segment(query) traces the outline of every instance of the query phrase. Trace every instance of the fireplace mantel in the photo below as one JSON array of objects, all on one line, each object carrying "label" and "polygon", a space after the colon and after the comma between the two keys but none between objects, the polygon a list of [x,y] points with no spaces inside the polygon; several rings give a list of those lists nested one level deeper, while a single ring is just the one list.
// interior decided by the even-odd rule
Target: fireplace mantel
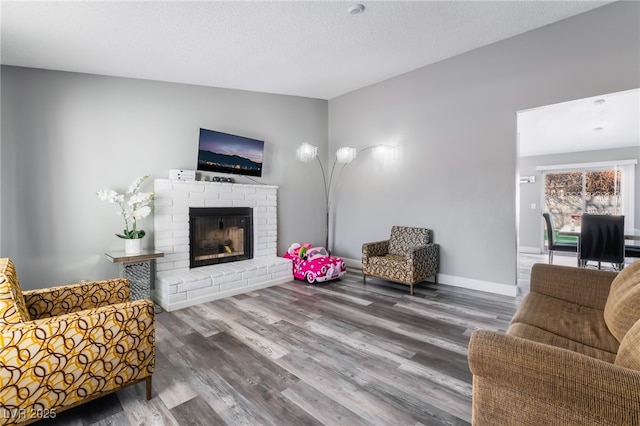
[{"label": "fireplace mantel", "polygon": [[[154,220],[154,247],[166,254],[157,264],[155,299],[160,306],[169,311],[293,280],[291,261],[277,256],[277,186],[213,182],[188,182],[157,178],[154,182],[154,190],[156,194]],[[252,207],[254,232],[253,259],[189,269],[189,207]]]}]

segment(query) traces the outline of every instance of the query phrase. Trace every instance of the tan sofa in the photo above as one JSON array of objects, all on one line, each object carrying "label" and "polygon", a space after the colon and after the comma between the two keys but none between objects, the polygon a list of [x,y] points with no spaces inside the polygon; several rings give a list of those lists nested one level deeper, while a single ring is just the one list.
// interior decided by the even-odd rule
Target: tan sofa
[{"label": "tan sofa", "polygon": [[469,347],[469,364],[473,377],[473,399],[472,416],[474,425],[640,425],[640,260],[618,273],[580,268],[543,264],[537,264],[532,267],[530,291],[515,314],[506,333],[478,330],[472,334]]}]

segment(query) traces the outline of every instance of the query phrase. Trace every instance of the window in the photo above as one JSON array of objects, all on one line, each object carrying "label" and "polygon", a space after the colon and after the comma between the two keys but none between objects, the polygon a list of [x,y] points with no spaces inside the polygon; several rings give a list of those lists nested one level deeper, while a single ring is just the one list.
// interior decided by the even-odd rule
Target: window
[{"label": "window", "polygon": [[634,197],[633,199],[635,174],[634,167],[637,160],[630,160],[611,163],[598,163],[539,167],[538,170],[544,170],[544,209],[552,214],[555,228],[560,229],[572,229],[579,228],[581,215],[585,213],[590,214],[625,215],[625,231],[631,231],[634,226]]}]

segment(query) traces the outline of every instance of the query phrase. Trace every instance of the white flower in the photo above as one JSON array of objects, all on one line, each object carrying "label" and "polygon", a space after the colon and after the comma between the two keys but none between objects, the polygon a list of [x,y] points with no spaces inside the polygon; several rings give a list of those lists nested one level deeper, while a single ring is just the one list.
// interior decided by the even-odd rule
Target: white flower
[{"label": "white flower", "polygon": [[150,176],[146,175],[138,178],[132,182],[127,191],[127,194],[134,194],[137,190],[143,181],[149,177]]},{"label": "white flower", "polygon": [[107,189],[106,190],[98,191],[97,195],[100,199],[104,201],[108,201],[109,203],[120,202],[123,200],[123,196],[117,193],[116,191]]},{"label": "white flower", "polygon": [[137,220],[146,218],[150,214],[152,209],[148,206],[155,198],[155,193],[151,192],[141,193],[137,193],[140,186],[150,175],[145,175],[134,180],[128,188],[126,195],[129,195],[129,199],[125,204],[125,195],[119,193],[113,190],[109,189],[102,190],[97,192],[97,196],[103,201],[107,201],[110,203],[116,203],[120,206],[120,210],[115,213],[122,216],[125,222],[125,228],[122,234],[116,234],[119,238],[132,239],[144,238],[145,231],[137,229]]},{"label": "white flower", "polygon": [[133,206],[137,204],[143,204],[145,205],[155,198],[155,193],[151,192],[146,192],[148,193],[143,193],[133,194],[130,198],[128,202],[127,201],[128,205]]},{"label": "white flower", "polygon": [[132,212],[132,215],[134,219],[142,219],[147,217],[151,212],[151,208],[148,206],[144,206]]}]

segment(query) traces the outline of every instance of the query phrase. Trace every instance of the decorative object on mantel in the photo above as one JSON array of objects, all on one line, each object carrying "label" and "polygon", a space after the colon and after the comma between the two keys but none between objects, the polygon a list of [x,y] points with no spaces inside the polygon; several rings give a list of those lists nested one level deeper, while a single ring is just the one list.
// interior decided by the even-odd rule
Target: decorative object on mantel
[{"label": "decorative object on mantel", "polygon": [[214,176],[211,181],[218,182],[235,183],[235,181],[234,179],[230,177],[226,177]]},{"label": "decorative object on mantel", "polygon": [[356,159],[358,155],[369,150],[373,150],[373,154],[375,158],[382,161],[386,161],[392,159],[396,156],[396,148],[385,145],[376,145],[368,146],[359,150],[352,147],[341,147],[337,149],[328,180],[322,162],[317,154],[319,147],[306,143],[302,143],[296,150],[296,157],[299,161],[307,163],[317,159],[320,167],[325,191],[326,219],[325,247],[331,254],[331,249],[329,245],[330,215],[332,197],[335,191],[334,187],[338,180],[338,174],[334,174],[336,171],[336,164],[342,164],[342,166],[338,171],[339,174],[347,165]]},{"label": "decorative object on mantel", "polygon": [[[142,238],[146,235],[145,231],[137,228],[137,220],[146,218],[151,212],[150,204],[155,198],[155,192],[138,192],[141,185],[150,175],[146,175],[138,178],[133,181],[125,194],[121,194],[113,190],[109,189],[101,190],[96,193],[101,200],[119,204],[120,210],[116,212],[123,217],[125,224],[125,228],[122,234],[114,234],[125,241],[125,252],[128,254],[136,254],[142,252]],[[129,197],[125,202],[125,196]]]},{"label": "decorative object on mantel", "polygon": [[169,172],[169,179],[173,180],[188,181],[195,181],[196,177],[196,170],[170,169]]}]

